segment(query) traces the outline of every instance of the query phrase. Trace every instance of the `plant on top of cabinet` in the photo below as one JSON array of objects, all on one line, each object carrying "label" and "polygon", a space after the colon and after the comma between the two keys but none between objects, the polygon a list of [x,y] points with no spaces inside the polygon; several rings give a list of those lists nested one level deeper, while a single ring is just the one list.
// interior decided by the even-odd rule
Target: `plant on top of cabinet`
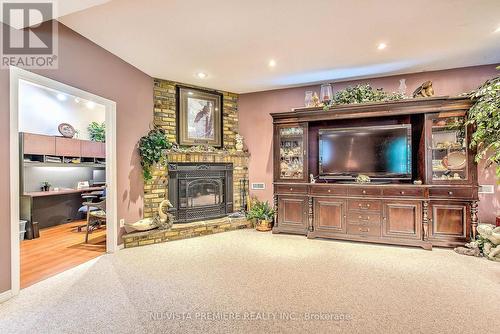
[{"label": "plant on top of cabinet", "polygon": [[139,142],[138,147],[141,159],[141,165],[143,169],[143,176],[146,181],[152,180],[152,166],[158,163],[163,163],[165,156],[164,151],[171,148],[172,145],[167,138],[164,130],[159,128],[154,129],[149,131],[147,135],[142,137]]},{"label": "plant on top of cabinet", "polygon": [[386,92],[381,88],[377,89],[373,89],[369,84],[360,84],[353,87],[350,86],[338,91],[334,94],[333,98],[329,103],[324,105],[324,109],[326,110],[335,105],[379,102],[395,101],[400,100],[407,98],[403,93],[397,92],[390,93]]},{"label": "plant on top of cabinet", "polygon": [[105,123],[99,123],[94,121],[89,124],[88,129],[87,127],[89,134],[91,142],[92,141],[101,142],[105,142]]},{"label": "plant on top of cabinet", "polygon": [[500,75],[487,81],[476,90],[471,93],[471,97],[475,102],[468,112],[468,119],[467,123],[476,126],[470,144],[472,148],[477,147],[477,153],[475,159],[476,162],[486,159],[486,168],[496,163],[496,169],[497,183],[500,182],[500,89]]}]

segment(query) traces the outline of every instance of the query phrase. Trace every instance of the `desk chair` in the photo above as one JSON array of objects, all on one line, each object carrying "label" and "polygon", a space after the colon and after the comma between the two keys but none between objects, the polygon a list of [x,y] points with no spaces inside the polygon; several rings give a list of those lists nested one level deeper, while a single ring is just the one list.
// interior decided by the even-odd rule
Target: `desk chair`
[{"label": "desk chair", "polygon": [[[94,229],[99,228],[104,224],[106,224],[106,201],[105,199],[99,202],[88,202],[84,203],[88,208],[86,228],[85,243],[88,243],[88,236]],[[90,208],[95,208],[95,210],[90,210]]]}]

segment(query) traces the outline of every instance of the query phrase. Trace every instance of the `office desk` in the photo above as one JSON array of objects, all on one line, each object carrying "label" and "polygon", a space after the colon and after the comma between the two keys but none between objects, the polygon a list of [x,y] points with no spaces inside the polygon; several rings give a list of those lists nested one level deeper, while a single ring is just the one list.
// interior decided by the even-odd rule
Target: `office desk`
[{"label": "office desk", "polygon": [[57,191],[37,192],[25,192],[21,197],[21,209],[20,213],[21,219],[39,223],[39,228],[44,228],[59,225],[74,220],[80,219],[78,211],[84,201],[81,197],[82,193],[89,193],[97,191],[102,191],[104,187],[91,187],[83,189],[62,189]]}]

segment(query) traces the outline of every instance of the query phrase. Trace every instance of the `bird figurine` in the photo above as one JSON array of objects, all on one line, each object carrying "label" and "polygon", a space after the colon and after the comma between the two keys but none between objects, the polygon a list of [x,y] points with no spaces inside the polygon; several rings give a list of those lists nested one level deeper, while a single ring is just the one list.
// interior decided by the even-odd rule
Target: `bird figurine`
[{"label": "bird figurine", "polygon": [[432,80],[431,82],[430,80],[425,82],[420,86],[413,92],[413,96],[414,98],[419,97],[430,97],[434,95],[434,91],[432,85]]},{"label": "bird figurine", "polygon": [[171,203],[167,198],[160,203],[158,210],[158,213],[152,218],[145,218],[133,223],[125,223],[125,229],[128,234],[135,231],[144,231],[151,230],[156,228],[161,229],[168,229],[172,227],[173,223],[173,215],[169,213],[164,211],[165,206],[169,207],[173,207]]}]

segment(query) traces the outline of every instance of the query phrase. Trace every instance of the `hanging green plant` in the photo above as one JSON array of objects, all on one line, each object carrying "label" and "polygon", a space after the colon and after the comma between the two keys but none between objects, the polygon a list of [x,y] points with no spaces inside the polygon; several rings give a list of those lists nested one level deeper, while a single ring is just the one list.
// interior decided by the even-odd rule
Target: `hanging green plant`
[{"label": "hanging green plant", "polygon": [[471,124],[475,127],[470,144],[471,148],[477,148],[477,152],[474,161],[478,162],[484,158],[486,161],[486,168],[490,167],[492,164],[496,164],[496,169],[497,183],[500,183],[500,91],[500,75],[487,81],[476,90],[470,94],[474,102],[468,113],[468,119],[467,124]]},{"label": "hanging green plant", "polygon": [[139,142],[138,147],[141,159],[141,165],[143,169],[143,176],[146,181],[152,180],[152,168],[155,164],[162,163],[165,157],[164,152],[165,150],[170,149],[172,145],[167,138],[164,130],[159,128],[154,129],[149,131],[147,135],[142,137]]},{"label": "hanging green plant", "polygon": [[91,141],[101,142],[105,142],[105,123],[100,123],[93,121],[95,122],[91,122],[87,128],[90,138]]},{"label": "hanging green plant", "polygon": [[360,84],[353,87],[350,86],[338,91],[334,94],[333,98],[330,104],[324,106],[325,111],[334,105],[347,104],[365,103],[372,102],[379,102],[394,101],[403,99],[407,98],[404,94],[398,93],[390,93],[386,92],[381,88],[377,89],[373,89],[369,84]]}]

